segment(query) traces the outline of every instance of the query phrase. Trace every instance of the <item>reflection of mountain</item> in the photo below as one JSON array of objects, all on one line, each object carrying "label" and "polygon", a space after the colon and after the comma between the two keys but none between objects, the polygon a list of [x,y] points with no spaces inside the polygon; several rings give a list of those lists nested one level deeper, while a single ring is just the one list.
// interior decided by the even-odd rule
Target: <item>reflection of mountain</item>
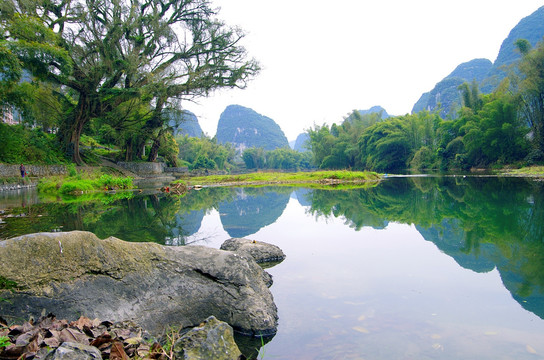
[{"label": "reflection of mountain", "polygon": [[312,190],[304,188],[297,188],[293,193],[301,206],[307,207],[311,206],[311,196]]},{"label": "reflection of mountain", "polygon": [[544,185],[540,183],[524,179],[443,177],[445,178],[407,178],[389,179],[373,189],[346,191],[332,191],[316,190],[311,193],[311,213],[321,216],[345,217],[349,226],[359,229],[364,226],[379,228],[381,223],[385,227],[389,221],[415,225],[425,239],[432,242],[442,251],[453,258],[460,266],[478,272],[485,272],[497,268],[505,286],[520,305],[544,319],[544,219]]},{"label": "reflection of mountain", "polygon": [[432,225],[430,228],[423,228],[417,224],[416,228],[425,240],[433,242],[440,250],[453,258],[458,264],[464,268],[472,270],[479,273],[489,272],[495,268],[495,264],[485,255],[495,249],[491,244],[482,244],[476,249],[471,249],[465,241],[466,235],[458,219],[443,219],[441,223]]},{"label": "reflection of mountain", "polygon": [[[195,234],[200,228],[203,219],[206,212],[202,209],[200,210],[194,210],[186,212],[180,212],[175,215],[175,223],[169,226],[169,232],[173,239],[178,239],[182,240],[186,237]],[[183,245],[181,244],[175,244],[178,245]]]},{"label": "reflection of mountain", "polygon": [[289,200],[289,195],[291,191],[285,192],[268,191],[264,189],[250,189],[242,188],[237,190],[237,196],[233,201],[223,202],[219,204],[219,209],[220,217],[224,230],[232,237],[244,237],[255,233],[263,227],[273,223],[280,217],[286,207]]}]

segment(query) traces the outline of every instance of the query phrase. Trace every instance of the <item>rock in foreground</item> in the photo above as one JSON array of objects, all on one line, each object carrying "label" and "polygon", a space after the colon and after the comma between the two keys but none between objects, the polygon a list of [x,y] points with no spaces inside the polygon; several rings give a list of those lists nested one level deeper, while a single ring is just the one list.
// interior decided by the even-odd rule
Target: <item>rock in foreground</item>
[{"label": "rock in foreground", "polygon": [[270,335],[277,331],[277,310],[265,281],[264,271],[253,261],[231,252],[198,246],[176,247],[167,247],[152,243],[129,243],[113,237],[102,240],[90,232],[74,231],[65,233],[37,233],[0,241],[0,267],[2,271],[0,278],[0,298],[4,299],[0,314],[9,320],[39,316],[45,313],[53,313],[59,317],[73,320],[84,314],[91,318],[101,318],[115,321],[131,319],[154,334],[162,333],[170,324],[187,328],[196,326],[212,315],[229,324],[237,331],[250,335]]},{"label": "rock in foreground", "polygon": [[218,321],[215,317],[211,316],[198,326],[192,329],[181,337],[174,345],[174,353],[175,359],[184,360],[214,359],[219,360],[236,360],[240,358],[242,354],[234,341],[232,329],[228,324]]},{"label": "rock in foreground", "polygon": [[147,332],[137,325],[130,321],[115,323],[82,317],[75,321],[57,320],[54,315],[50,314],[34,322],[26,322],[21,325],[8,326],[0,317],[0,336],[8,340],[8,344],[0,348],[0,360],[33,359],[60,360],[100,360],[104,359],[117,360],[142,359],[156,360],[179,359],[194,360],[199,359],[236,360],[244,358],[234,340],[232,328],[227,324],[211,316],[196,328],[190,330],[184,335],[173,329],[169,330],[161,341],[149,336]]}]

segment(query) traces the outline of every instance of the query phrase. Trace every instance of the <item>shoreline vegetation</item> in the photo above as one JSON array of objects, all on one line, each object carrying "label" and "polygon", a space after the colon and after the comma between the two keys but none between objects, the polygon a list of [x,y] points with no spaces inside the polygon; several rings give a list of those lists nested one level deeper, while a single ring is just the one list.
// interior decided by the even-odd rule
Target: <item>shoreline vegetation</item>
[{"label": "shoreline vegetation", "polygon": [[524,167],[517,169],[503,169],[499,171],[500,175],[511,176],[520,176],[533,177],[544,178],[544,166],[527,166],[529,167]]},{"label": "shoreline vegetation", "polygon": [[59,193],[65,195],[78,195],[95,191],[109,191],[129,189],[134,189],[133,177],[120,176],[109,173],[103,168],[95,169],[85,169],[87,170],[78,169],[72,164],[68,169],[68,176],[53,176],[40,179],[37,186],[39,191],[46,194],[52,194]]},{"label": "shoreline vegetation", "polygon": [[359,186],[365,186],[370,184],[379,182],[382,178],[380,174],[373,172],[340,170],[338,171],[291,172],[290,173],[276,172],[257,172],[245,174],[231,175],[213,175],[183,178],[172,183],[175,187],[176,184],[185,183],[190,187],[195,187],[204,186],[208,187],[227,186],[247,186],[274,185],[291,185],[304,184],[311,187],[315,186],[347,184]]},{"label": "shoreline vegetation", "polygon": [[[184,189],[206,187],[235,186],[294,185],[305,185],[309,187],[368,187],[377,185],[386,175],[368,171],[330,170],[325,171],[293,172],[256,172],[244,174],[226,175],[185,176],[171,183],[171,187],[177,189]],[[69,170],[69,174],[65,176],[50,176],[39,179],[37,186],[39,192],[50,195],[56,194],[77,196],[105,191],[112,192],[119,190],[132,190],[136,189],[132,178],[109,172],[106,168],[93,168],[79,169],[72,165]],[[544,166],[529,166],[517,169],[505,168],[492,171],[492,176],[507,176],[544,178]]]}]

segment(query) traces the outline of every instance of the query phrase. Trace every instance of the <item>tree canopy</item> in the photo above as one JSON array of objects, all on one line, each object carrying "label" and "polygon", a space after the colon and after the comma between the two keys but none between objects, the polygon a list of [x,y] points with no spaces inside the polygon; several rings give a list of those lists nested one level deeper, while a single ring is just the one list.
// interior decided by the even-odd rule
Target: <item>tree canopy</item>
[{"label": "tree canopy", "polygon": [[65,110],[60,126],[59,134],[66,151],[78,163],[82,162],[79,151],[79,140],[84,129],[92,119],[113,117],[129,122],[134,136],[127,138],[126,150],[135,149],[135,156],[140,156],[145,143],[152,142],[149,160],[155,159],[167,128],[167,118],[164,114],[165,109],[176,107],[177,102],[207,95],[215,89],[227,87],[241,87],[260,70],[256,60],[248,59],[245,50],[239,43],[244,34],[240,29],[231,27],[216,19],[217,12],[207,0],[5,0],[0,7],[2,30],[2,46],[12,52],[7,61],[16,76],[19,66],[28,69],[36,79],[60,85],[59,91]]}]

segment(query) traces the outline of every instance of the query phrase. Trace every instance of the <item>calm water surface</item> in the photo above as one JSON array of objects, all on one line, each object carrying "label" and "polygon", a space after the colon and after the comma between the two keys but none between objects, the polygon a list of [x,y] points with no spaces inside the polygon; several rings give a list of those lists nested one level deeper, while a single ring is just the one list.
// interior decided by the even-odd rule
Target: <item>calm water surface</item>
[{"label": "calm water surface", "polygon": [[312,190],[300,188],[205,189],[178,199],[160,194],[111,196],[82,202],[71,199],[49,202],[29,192],[10,197],[2,193],[0,202],[16,208],[2,218],[0,237],[7,238],[26,232],[81,229],[95,232],[99,237],[114,236],[131,241],[153,241],[169,245],[200,244],[217,247],[229,237],[246,237],[279,245],[288,256],[284,262],[268,270],[274,277],[273,293],[280,316],[278,334],[260,350],[265,359],[544,359],[544,183],[525,179],[430,177],[430,178],[390,178],[371,190]]}]

